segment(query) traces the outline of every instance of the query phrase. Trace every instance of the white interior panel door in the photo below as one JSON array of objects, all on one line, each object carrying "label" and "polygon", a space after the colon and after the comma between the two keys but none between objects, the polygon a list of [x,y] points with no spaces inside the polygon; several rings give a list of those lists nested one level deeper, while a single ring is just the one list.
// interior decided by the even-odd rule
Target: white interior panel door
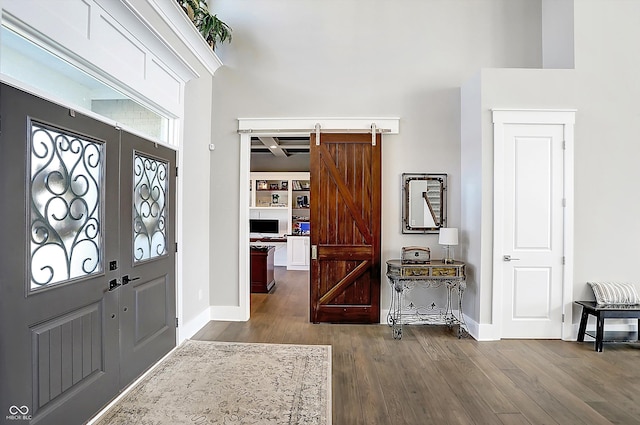
[{"label": "white interior panel door", "polygon": [[507,124],[504,128],[504,209],[502,271],[503,285],[502,338],[562,338],[563,252],[563,126],[556,124]]}]

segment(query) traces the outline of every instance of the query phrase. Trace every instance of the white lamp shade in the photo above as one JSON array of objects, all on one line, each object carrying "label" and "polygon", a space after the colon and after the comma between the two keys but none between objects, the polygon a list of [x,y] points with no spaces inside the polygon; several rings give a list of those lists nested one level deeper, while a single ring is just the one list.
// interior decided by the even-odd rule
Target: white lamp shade
[{"label": "white lamp shade", "polygon": [[444,245],[458,245],[458,228],[441,228],[439,235],[439,244]]}]

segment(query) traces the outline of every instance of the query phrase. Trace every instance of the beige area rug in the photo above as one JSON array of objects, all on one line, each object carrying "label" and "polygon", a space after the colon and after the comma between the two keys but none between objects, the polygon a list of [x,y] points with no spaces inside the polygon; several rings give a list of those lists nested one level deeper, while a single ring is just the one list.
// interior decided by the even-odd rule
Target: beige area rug
[{"label": "beige area rug", "polygon": [[193,425],[216,424],[232,425],[247,424],[310,424],[331,425],[331,347],[315,345],[255,344],[194,341],[187,341],[157,366],[128,393],[94,423],[101,425],[125,424],[164,425],[188,424]]}]

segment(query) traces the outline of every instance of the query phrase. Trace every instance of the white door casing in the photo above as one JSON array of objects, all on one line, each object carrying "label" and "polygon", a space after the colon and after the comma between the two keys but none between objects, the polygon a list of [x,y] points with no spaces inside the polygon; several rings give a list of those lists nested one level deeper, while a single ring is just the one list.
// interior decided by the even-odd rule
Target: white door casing
[{"label": "white door casing", "polygon": [[494,242],[493,321],[501,338],[571,338],[572,264],[573,133],[574,111],[494,110]]},{"label": "white door casing", "polygon": [[[546,338],[560,338],[562,318],[562,263],[563,249],[561,229],[563,225],[562,208],[562,144],[563,126],[558,124],[545,125],[535,124],[506,124],[504,130],[504,187],[503,257],[502,270],[495,271],[503,274],[503,310],[502,337],[525,338],[537,337]],[[506,255],[513,260],[507,261]]]},{"label": "white door casing", "polygon": [[399,134],[400,119],[396,117],[362,117],[356,118],[344,117],[338,118],[304,117],[294,118],[238,118],[238,131],[240,138],[240,162],[239,179],[240,185],[239,222],[245,224],[239,226],[239,285],[238,289],[239,299],[239,306],[230,308],[212,307],[211,320],[248,320],[250,316],[250,281],[249,266],[250,262],[249,241],[249,204],[251,137],[258,136],[307,136],[315,131],[328,132],[364,132],[371,131],[373,127],[377,132],[387,135]]}]

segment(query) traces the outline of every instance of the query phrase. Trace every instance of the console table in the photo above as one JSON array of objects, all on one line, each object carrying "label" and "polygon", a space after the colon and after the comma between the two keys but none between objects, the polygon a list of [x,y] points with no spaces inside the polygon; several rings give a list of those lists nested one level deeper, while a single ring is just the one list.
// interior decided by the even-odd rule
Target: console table
[{"label": "console table", "polygon": [[[465,263],[458,261],[451,263],[444,263],[440,260],[433,260],[426,264],[404,264],[399,260],[387,260],[387,276],[391,289],[391,301],[387,321],[392,330],[393,339],[402,339],[402,325],[413,323],[446,325],[451,326],[458,324],[458,339],[462,336],[463,332],[468,332],[463,313],[462,304],[463,294],[466,287]],[[416,306],[412,303],[408,306],[404,305],[405,295],[418,286],[430,288],[446,287],[446,303],[445,307],[439,307],[434,303],[428,306]],[[453,310],[453,292],[457,293],[457,316]]]}]

